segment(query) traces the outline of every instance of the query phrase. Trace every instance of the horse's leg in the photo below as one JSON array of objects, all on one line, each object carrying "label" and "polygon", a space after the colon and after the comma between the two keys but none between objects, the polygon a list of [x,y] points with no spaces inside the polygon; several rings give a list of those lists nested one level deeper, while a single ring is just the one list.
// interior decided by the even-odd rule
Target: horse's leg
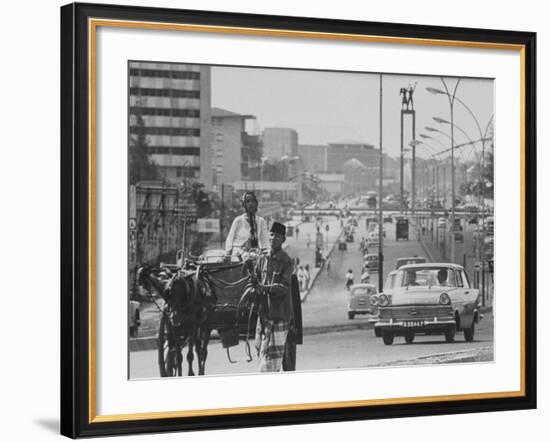
[{"label": "horse's leg", "polygon": [[188,376],[194,376],[193,367],[192,368],[194,356],[193,355],[193,347],[196,337],[196,331],[195,327],[192,327],[191,334],[190,332],[188,343],[187,361],[188,363]]},{"label": "horse's leg", "polygon": [[198,349],[199,371],[199,375],[205,375],[205,367],[208,351],[207,349],[209,341],[210,333],[210,328],[206,326],[201,328],[201,330],[199,339],[200,345]]}]

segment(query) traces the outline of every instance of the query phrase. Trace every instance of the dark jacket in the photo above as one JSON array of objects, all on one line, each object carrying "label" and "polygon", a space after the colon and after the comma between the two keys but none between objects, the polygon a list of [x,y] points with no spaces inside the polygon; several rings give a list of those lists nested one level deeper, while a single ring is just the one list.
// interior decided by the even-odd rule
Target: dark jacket
[{"label": "dark jacket", "polygon": [[267,292],[267,309],[266,314],[269,319],[276,320],[289,321],[292,317],[291,280],[293,265],[289,256],[282,250],[272,255],[270,254],[263,256],[260,265],[260,280],[263,284],[272,286]]}]

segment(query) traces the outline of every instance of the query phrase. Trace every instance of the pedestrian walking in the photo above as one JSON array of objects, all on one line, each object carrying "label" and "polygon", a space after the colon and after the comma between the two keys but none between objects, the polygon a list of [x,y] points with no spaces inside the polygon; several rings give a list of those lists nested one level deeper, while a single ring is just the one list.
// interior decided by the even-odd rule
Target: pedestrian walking
[{"label": "pedestrian walking", "polygon": [[307,248],[309,248],[311,243],[311,238],[309,232],[307,235],[306,244]]},{"label": "pedestrian walking", "polygon": [[365,266],[361,275],[361,283],[369,283],[370,281],[370,273],[367,269]]},{"label": "pedestrian walking", "polygon": [[296,239],[298,239],[299,235],[299,233],[300,231],[298,226],[297,225],[295,229],[296,235]]},{"label": "pedestrian walking", "polygon": [[310,287],[311,277],[309,266],[309,264],[306,264],[304,268],[305,272],[305,284],[306,290],[309,290]]},{"label": "pedestrian walking", "polygon": [[349,291],[351,286],[354,284],[354,277],[352,269],[349,269],[345,276],[346,281],[345,284],[346,290],[348,290]]},{"label": "pedestrian walking", "polygon": [[305,292],[306,290],[306,276],[307,278],[306,272],[303,266],[299,266],[299,271],[298,269],[297,277],[299,282],[300,292]]}]

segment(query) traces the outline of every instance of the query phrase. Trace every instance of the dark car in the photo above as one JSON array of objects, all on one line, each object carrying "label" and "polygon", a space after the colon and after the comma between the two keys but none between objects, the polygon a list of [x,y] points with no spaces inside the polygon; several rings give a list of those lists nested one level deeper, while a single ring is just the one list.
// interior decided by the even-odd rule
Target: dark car
[{"label": "dark car", "polygon": [[366,254],[364,257],[364,266],[368,269],[378,269],[379,265],[378,258],[378,254]]}]

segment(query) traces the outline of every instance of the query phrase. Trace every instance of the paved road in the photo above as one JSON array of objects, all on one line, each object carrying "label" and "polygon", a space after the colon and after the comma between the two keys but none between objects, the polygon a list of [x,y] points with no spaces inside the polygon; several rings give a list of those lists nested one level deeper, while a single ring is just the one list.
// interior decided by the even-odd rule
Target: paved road
[{"label": "paved road", "polygon": [[[465,343],[462,334],[457,334],[456,343],[446,344],[442,336],[416,337],[413,344],[407,345],[402,338],[397,337],[393,346],[385,346],[380,338],[375,338],[372,330],[368,325],[366,317],[358,316],[353,321],[347,318],[347,292],[344,286],[344,276],[349,268],[358,276],[363,262],[362,255],[359,250],[359,239],[366,235],[365,220],[361,219],[355,235],[355,242],[348,244],[348,250],[344,252],[333,250],[330,273],[325,270],[319,275],[306,300],[302,305],[304,329],[304,344],[298,347],[298,370],[357,368],[409,361],[430,355],[476,349],[481,350],[492,360],[493,334],[493,316],[489,312],[476,330],[476,339],[474,343]],[[235,364],[229,363],[225,351],[217,341],[212,341],[209,347],[209,355],[207,365],[207,374],[247,373],[257,371],[257,361],[249,363],[245,362],[244,343],[231,349],[232,358],[240,360]],[[409,241],[395,241],[395,225],[387,222],[384,226],[387,233],[384,248],[385,257],[384,274],[394,269],[396,259],[403,256],[425,255],[424,251],[412,233]],[[131,378],[158,377],[156,350],[130,352]],[[302,242],[308,237],[302,234],[316,228],[312,225],[304,225],[298,239],[294,238],[289,240],[289,254],[295,249],[304,254]],[[331,233],[336,234],[337,228],[332,229],[334,218],[331,224]],[[373,273],[370,277],[376,282],[378,277]]]},{"label": "paved road", "polygon": [[[441,355],[438,359],[448,363],[456,353],[475,351],[476,355],[483,354],[485,360],[492,360],[493,328],[492,314],[487,314],[476,329],[476,340],[472,343],[465,343],[461,333],[457,334],[455,343],[445,343],[443,336],[417,336],[412,344],[405,344],[404,339],[397,336],[393,345],[389,346],[384,345],[381,338],[376,338],[372,329],[364,329],[340,330],[328,333],[321,333],[304,336],[304,344],[297,347],[297,370],[341,369],[403,364],[410,365],[417,363],[419,359]],[[212,341],[208,348],[209,352],[206,367],[206,375],[216,375],[258,372],[258,362],[256,358],[250,363],[246,362],[244,343],[231,349],[231,358],[239,362],[232,364],[228,361],[225,351],[217,341]],[[130,352],[130,378],[154,378],[159,376],[156,350]]]},{"label": "paved road", "polygon": [[[348,293],[345,288],[345,280],[344,276],[350,268],[356,276],[356,282],[359,282],[360,273],[363,262],[363,258],[359,248],[360,237],[366,237],[366,228],[364,219],[361,219],[358,226],[355,237],[355,242],[348,244],[348,250],[343,252],[335,249],[331,257],[331,269],[328,274],[325,270],[318,278],[302,308],[304,327],[336,326],[349,325],[355,323],[366,323],[366,317],[358,316],[353,320],[347,319],[347,299]],[[395,269],[396,258],[417,255],[421,256],[425,255],[419,243],[411,236],[409,241],[395,241],[395,225],[391,223],[385,223],[384,228],[387,233],[384,244],[384,280],[388,272]],[[371,282],[377,285],[378,273],[371,273]],[[376,253],[377,249],[368,251]]]}]

